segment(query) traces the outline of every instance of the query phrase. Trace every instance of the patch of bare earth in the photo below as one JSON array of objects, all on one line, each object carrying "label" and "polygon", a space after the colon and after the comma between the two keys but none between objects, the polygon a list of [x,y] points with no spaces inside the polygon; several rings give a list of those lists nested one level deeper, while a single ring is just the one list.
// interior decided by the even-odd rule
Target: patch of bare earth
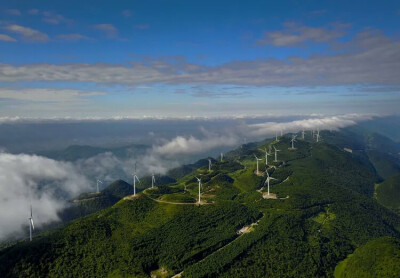
[{"label": "patch of bare earth", "polygon": [[140,195],[138,194],[136,195],[130,195],[123,198],[125,200],[133,200],[137,199]]}]

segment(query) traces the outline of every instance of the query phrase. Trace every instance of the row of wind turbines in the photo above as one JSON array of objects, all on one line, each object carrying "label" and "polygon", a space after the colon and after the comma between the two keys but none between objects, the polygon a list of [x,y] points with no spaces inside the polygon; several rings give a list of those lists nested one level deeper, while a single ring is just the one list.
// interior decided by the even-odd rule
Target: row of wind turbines
[{"label": "row of wind turbines", "polygon": [[[270,194],[270,181],[272,180],[276,180],[276,179],[270,176],[267,170],[264,172],[268,175],[267,176],[265,183],[267,184],[267,191],[268,197]],[[269,147],[269,151],[267,151],[267,148],[262,149],[265,151],[265,164],[267,168],[268,166],[268,156],[272,156],[272,149],[270,144]],[[316,133],[314,130],[311,130],[311,134],[312,138],[316,137],[316,142],[319,142],[321,138],[319,129],[318,128]],[[288,148],[293,150],[295,149],[294,144],[294,142],[297,142],[296,137],[297,139],[297,134],[292,134],[292,137],[290,141],[291,143],[291,148]],[[259,175],[259,161],[264,160],[259,158],[254,154],[253,154],[256,160],[256,174]],[[278,162],[278,151],[282,151],[273,146],[274,150],[274,162]],[[301,133],[303,141],[305,138],[305,132],[303,129]],[[275,141],[277,142],[279,141],[278,137],[278,133],[276,131]],[[281,136],[283,136],[283,132],[284,131],[280,130],[281,134]]]}]

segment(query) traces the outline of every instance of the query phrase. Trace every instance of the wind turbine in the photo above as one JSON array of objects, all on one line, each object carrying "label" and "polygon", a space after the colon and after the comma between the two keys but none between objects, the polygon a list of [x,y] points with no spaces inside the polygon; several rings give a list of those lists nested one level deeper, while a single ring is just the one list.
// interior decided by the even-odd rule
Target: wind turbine
[{"label": "wind turbine", "polygon": [[267,183],[268,193],[269,196],[270,194],[270,180],[277,180],[274,178],[269,176],[268,170],[267,172],[266,170],[267,174],[267,178],[265,182]]},{"label": "wind turbine", "polygon": [[305,137],[305,132],[306,131],[302,130],[302,139],[306,138]]},{"label": "wind turbine", "polygon": [[155,177],[153,172],[152,177],[152,181],[151,179],[152,184],[151,186],[153,189],[155,182]]},{"label": "wind turbine", "polygon": [[101,180],[97,180],[96,184],[97,188],[97,193],[99,193],[99,184],[100,182],[102,185],[102,181]]},{"label": "wind turbine", "polygon": [[196,177],[194,177],[198,180],[199,186],[199,197],[198,202],[200,205],[201,201],[201,179],[200,179]]},{"label": "wind turbine", "polygon": [[30,236],[30,241],[32,241],[32,233],[34,229],[33,219],[32,212],[32,205],[30,205],[30,217],[28,218],[29,220]]},{"label": "wind turbine", "polygon": [[296,142],[296,139],[297,135],[292,135],[291,144],[292,142],[292,149],[294,149],[294,142]]},{"label": "wind turbine", "polygon": [[275,154],[275,158],[274,162],[275,162],[279,161],[277,159],[277,152],[281,150],[276,149],[274,145]]},{"label": "wind turbine", "polygon": [[266,151],[268,150],[265,148],[264,147],[265,153],[265,163],[267,167],[268,165],[268,156],[272,155]]},{"label": "wind turbine", "polygon": [[221,151],[220,156],[220,160],[222,163],[223,159],[223,153]]},{"label": "wind turbine", "polygon": [[211,168],[212,164],[211,159],[208,159],[209,165],[208,169],[209,168],[208,170],[211,171]]},{"label": "wind turbine", "polygon": [[319,142],[320,137],[319,130],[318,128],[316,135],[316,142]]},{"label": "wind turbine", "polygon": [[276,131],[275,141],[278,141],[278,132]]},{"label": "wind turbine", "polygon": [[259,159],[255,154],[254,157],[256,158],[257,170],[256,172],[258,175],[259,171],[259,166],[258,161],[262,160],[263,159]]},{"label": "wind turbine", "polygon": [[132,173],[133,178],[133,182],[134,196],[136,196],[136,179],[139,183],[140,181],[137,175],[136,174],[136,162],[135,164],[135,169],[133,175]]}]

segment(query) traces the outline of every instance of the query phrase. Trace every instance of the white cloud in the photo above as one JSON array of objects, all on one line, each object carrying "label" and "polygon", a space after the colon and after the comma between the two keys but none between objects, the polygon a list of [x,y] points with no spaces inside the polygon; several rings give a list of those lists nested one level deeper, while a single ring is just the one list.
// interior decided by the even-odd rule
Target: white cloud
[{"label": "white cloud", "polygon": [[319,42],[328,42],[340,37],[344,35],[342,30],[338,28],[332,29],[318,27],[314,27],[304,26],[293,23],[286,23],[285,26],[286,28],[282,31],[266,32],[263,38],[256,41],[257,44],[262,45],[267,44],[271,44],[275,46],[290,46],[297,45],[304,42],[308,41]]},{"label": "white cloud", "polygon": [[77,172],[72,164],[68,163],[60,162],[38,156],[22,154],[17,155],[5,153],[0,153],[0,224],[0,239],[10,236],[27,235],[27,230],[21,229],[28,224],[29,210],[30,201],[33,207],[33,216],[36,226],[39,227],[45,223],[58,220],[57,212],[64,207],[65,203],[59,197],[60,194],[68,198],[88,189],[89,185],[85,177]]},{"label": "white cloud", "polygon": [[169,156],[187,154],[195,154],[205,152],[218,147],[229,146],[234,146],[239,141],[234,135],[226,136],[220,135],[222,136],[210,136],[203,139],[198,139],[192,136],[186,137],[178,136],[174,139],[162,145],[154,147],[154,152],[161,155]]},{"label": "white cloud", "polygon": [[12,42],[16,42],[17,40],[8,35],[2,34],[0,34],[0,41]]},{"label": "white cloud", "polygon": [[[230,84],[256,86],[326,86],[349,85],[399,85],[398,73],[400,69],[400,64],[396,61],[400,60],[400,41],[370,30],[366,30],[356,36],[351,42],[344,45],[348,51],[343,51],[337,54],[323,55],[314,55],[306,58],[300,57],[292,57],[282,60],[270,59],[235,61],[216,66],[195,65],[185,61],[160,59],[141,62],[132,62],[130,66],[103,63],[91,64],[63,64],[59,65],[45,64],[34,64],[17,66],[6,64],[0,64],[0,81],[12,82],[17,81],[55,81],[112,83],[130,85],[149,85],[157,83],[172,84]],[[113,30],[112,26],[102,28]]]},{"label": "white cloud", "polygon": [[57,25],[61,23],[71,23],[72,21],[73,20],[69,19],[66,18],[62,15],[55,13],[51,11],[44,11],[41,13],[43,17],[42,20],[43,21],[47,23]]},{"label": "white cloud", "polygon": [[70,34],[60,34],[56,36],[59,39],[67,41],[73,41],[86,40],[90,40],[90,38],[84,35],[76,33],[72,33]]},{"label": "white cloud", "polygon": [[304,119],[287,122],[270,122],[255,124],[248,125],[248,126],[245,132],[251,136],[273,136],[281,130],[285,133],[290,132],[298,132],[302,130],[330,129],[335,130],[346,127],[350,126],[355,125],[360,121],[371,119],[371,116],[366,115],[350,114],[334,116],[325,117],[323,116],[317,116]]},{"label": "white cloud", "polygon": [[18,34],[25,40],[28,41],[33,41],[44,42],[48,40],[49,39],[48,35],[37,30],[27,27],[22,26],[20,25],[12,24],[5,27],[4,27],[7,31]]},{"label": "white cloud", "polygon": [[107,94],[105,92],[93,91],[86,91],[70,89],[58,89],[36,88],[22,88],[18,89],[2,88],[0,86],[0,99],[8,99],[28,101],[37,102],[67,102],[81,100],[82,98],[101,95]]},{"label": "white cloud", "polygon": [[102,32],[106,35],[107,38],[114,38],[118,37],[118,30],[114,25],[110,24],[95,24],[97,25],[93,25],[93,28]]}]

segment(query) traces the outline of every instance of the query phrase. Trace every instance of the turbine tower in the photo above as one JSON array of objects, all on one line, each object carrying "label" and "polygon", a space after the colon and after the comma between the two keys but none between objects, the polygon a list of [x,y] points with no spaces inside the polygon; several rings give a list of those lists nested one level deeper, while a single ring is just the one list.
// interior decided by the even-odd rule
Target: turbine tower
[{"label": "turbine tower", "polygon": [[278,140],[278,132],[276,131],[275,141],[277,142]]},{"label": "turbine tower", "polygon": [[212,164],[211,159],[208,159],[209,165],[208,170],[211,171],[211,168]]},{"label": "turbine tower", "polygon": [[275,154],[275,158],[274,162],[275,162],[279,161],[277,159],[277,152],[281,151],[277,149],[276,149],[274,145]]},{"label": "turbine tower", "polygon": [[294,142],[296,142],[296,139],[297,135],[292,135],[291,143],[292,145],[292,149],[294,149]]},{"label": "turbine tower", "polygon": [[223,159],[223,153],[221,151],[220,156],[220,160],[222,163]]},{"label": "turbine tower", "polygon": [[155,182],[155,177],[153,172],[152,177],[152,181],[151,179],[152,184],[151,186],[153,189]]},{"label": "turbine tower", "polygon": [[196,177],[194,177],[198,180],[199,186],[199,197],[198,202],[200,205],[201,201],[201,179],[200,179]]},{"label": "turbine tower", "polygon": [[136,179],[139,183],[140,181],[137,175],[136,174],[136,162],[135,164],[135,169],[133,175],[132,173],[133,178],[133,182],[134,196],[136,196]]},{"label": "turbine tower", "polygon": [[303,141],[305,137],[305,132],[306,131],[302,130],[302,137]]},{"label": "turbine tower", "polygon": [[256,159],[257,171],[256,172],[258,175],[259,171],[259,166],[258,161],[262,160],[263,159],[259,159],[255,154],[254,156]]},{"label": "turbine tower", "polygon": [[97,180],[96,185],[97,189],[97,193],[99,193],[99,183],[103,184],[102,183],[102,181],[101,180]]},{"label": "turbine tower", "polygon": [[316,135],[316,142],[319,142],[320,137],[319,130],[318,128]]},{"label": "turbine tower", "polygon": [[30,217],[28,218],[29,220],[30,236],[30,241],[32,241],[32,235],[34,228],[33,220],[32,211],[32,205],[30,205]]},{"label": "turbine tower", "polygon": [[277,180],[274,178],[270,177],[268,171],[266,171],[267,173],[267,177],[266,181],[268,190],[268,195],[270,195],[270,180]]},{"label": "turbine tower", "polygon": [[265,148],[264,147],[265,153],[265,163],[267,167],[268,165],[268,156],[272,155],[266,151],[268,150]]}]

